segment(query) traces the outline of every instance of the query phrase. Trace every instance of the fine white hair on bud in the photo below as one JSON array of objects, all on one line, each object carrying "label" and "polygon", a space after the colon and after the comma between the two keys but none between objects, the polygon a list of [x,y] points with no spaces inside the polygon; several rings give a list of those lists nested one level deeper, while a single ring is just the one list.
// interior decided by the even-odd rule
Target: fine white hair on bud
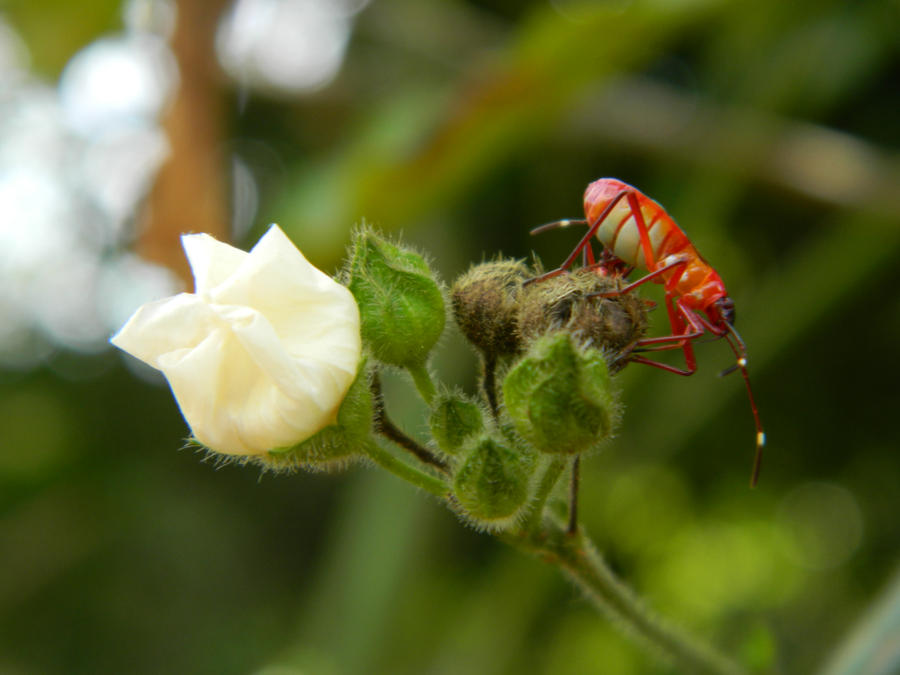
[{"label": "fine white hair on bud", "polygon": [[182,242],[195,279],[195,290],[141,306],[110,342],[164,373],[195,439],[212,450],[227,455],[252,456],[301,443],[335,421],[341,404],[355,377],[362,352],[358,305],[349,290],[309,263],[278,226],[274,224],[249,253],[220,242],[206,234],[183,235]]}]

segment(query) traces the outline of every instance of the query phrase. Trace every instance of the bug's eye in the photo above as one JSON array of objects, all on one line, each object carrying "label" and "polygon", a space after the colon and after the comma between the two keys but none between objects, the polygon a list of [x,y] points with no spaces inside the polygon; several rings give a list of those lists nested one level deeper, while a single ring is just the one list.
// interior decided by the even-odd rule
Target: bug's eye
[{"label": "bug's eye", "polygon": [[734,325],[736,314],[734,304],[730,297],[726,296],[722,298],[718,301],[721,317],[730,325]]}]

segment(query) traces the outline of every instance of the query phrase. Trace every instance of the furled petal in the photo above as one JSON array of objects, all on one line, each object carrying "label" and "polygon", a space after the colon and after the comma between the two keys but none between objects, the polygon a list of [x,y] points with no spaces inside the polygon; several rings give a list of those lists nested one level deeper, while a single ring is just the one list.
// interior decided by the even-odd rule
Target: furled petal
[{"label": "furled petal", "polygon": [[219,241],[206,233],[182,235],[181,240],[195,280],[195,293],[200,294],[208,293],[235,272],[248,254],[241,250]]},{"label": "furled petal", "polygon": [[192,347],[204,341],[219,320],[208,304],[194,294],[182,293],[175,296],[146,304],[139,308],[117,334],[111,338],[111,343],[155,368],[160,368],[159,359],[172,351]]},{"label": "furled petal", "polygon": [[272,226],[246,257],[238,270],[212,293],[213,300],[220,304],[252,306],[266,316],[292,356],[299,359],[307,358],[327,362],[347,372],[351,379],[355,374],[361,348],[358,308],[350,291],[313,266],[277,226]]},{"label": "furled petal", "polygon": [[356,374],[361,352],[358,309],[351,292],[311,265],[277,226],[273,226],[248,255],[205,235],[187,235],[182,240],[196,277],[197,294],[183,294],[141,307],[112,340],[114,344],[163,371],[196,438],[215,451],[228,454],[251,455],[299,443],[335,421],[338,408]]}]

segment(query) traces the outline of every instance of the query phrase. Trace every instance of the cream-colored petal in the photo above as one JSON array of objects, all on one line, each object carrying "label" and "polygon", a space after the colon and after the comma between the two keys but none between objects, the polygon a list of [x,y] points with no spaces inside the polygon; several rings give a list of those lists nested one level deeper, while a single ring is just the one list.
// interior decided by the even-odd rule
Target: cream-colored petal
[{"label": "cream-colored petal", "polygon": [[181,240],[195,280],[195,292],[199,294],[208,294],[217,286],[227,280],[240,266],[248,254],[241,250],[224,243],[220,242],[207,233],[181,235]]},{"label": "cream-colored petal", "polygon": [[213,294],[215,301],[222,304],[251,306],[261,312],[271,324],[291,355],[298,359],[324,360],[350,373],[355,374],[361,348],[359,329],[359,314],[356,302],[349,290],[310,264],[277,225],[273,225],[248,255],[238,271]]},{"label": "cream-colored petal", "polygon": [[246,455],[255,454],[260,451],[249,446],[240,435],[235,419],[244,414],[243,407],[233,408],[228,390],[234,391],[243,386],[250,388],[256,379],[256,369],[250,360],[230,348],[228,331],[217,330],[211,333],[204,341],[192,348],[170,353],[161,359],[160,365],[170,385],[185,419],[191,428],[194,436],[203,444],[221,453],[236,455]]},{"label": "cream-colored petal", "polygon": [[[244,408],[252,422],[245,425],[246,434],[252,434],[253,442],[269,448],[292,444],[298,438],[306,438],[333,421],[335,413],[356,372],[348,373],[326,361],[295,358],[285,349],[285,345],[264,316],[256,311],[245,308],[214,306],[217,311],[258,371],[256,387],[249,389],[244,385],[232,392],[234,398],[246,401]],[[275,434],[282,440],[276,441]]]},{"label": "cream-colored petal", "polygon": [[146,304],[139,308],[117,334],[111,338],[112,344],[140,359],[151,366],[159,368],[158,361],[161,356],[172,351],[194,346],[204,340],[219,320],[216,315],[203,300],[193,294],[183,293],[172,297]]},{"label": "cream-colored petal", "polygon": [[273,448],[292,445],[312,435],[334,421],[336,412],[353,376],[324,363],[312,361],[297,361],[291,358],[264,317],[250,308],[213,306],[220,320],[211,335],[192,348],[172,351],[159,360],[159,366],[167,377],[184,416],[199,441],[221,453],[240,455],[258,454]]}]

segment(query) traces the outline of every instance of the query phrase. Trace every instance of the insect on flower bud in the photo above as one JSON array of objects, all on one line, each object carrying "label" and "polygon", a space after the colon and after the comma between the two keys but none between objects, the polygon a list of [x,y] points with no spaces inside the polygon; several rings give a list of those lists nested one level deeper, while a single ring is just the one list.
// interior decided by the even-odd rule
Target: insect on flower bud
[{"label": "insect on flower bud", "polygon": [[533,455],[508,447],[503,443],[491,437],[481,436],[465,448],[466,458],[457,469],[454,479],[454,494],[464,516],[476,526],[490,530],[500,530],[514,524],[527,505],[530,492],[530,482],[535,466],[535,459]]},{"label": "insect on flower bud", "polygon": [[423,257],[409,249],[389,242],[369,228],[362,228],[355,234],[345,275],[348,279],[348,286],[359,304],[363,340],[377,359],[387,364],[409,368],[421,368],[444,329],[446,313],[443,295],[432,271]]},{"label": "insect on flower bud", "polygon": [[433,407],[429,422],[430,429],[435,440],[443,452],[454,454],[458,453],[468,438],[483,431],[484,427],[482,410],[480,406],[469,399],[459,395],[448,394],[439,396]]},{"label": "insect on flower bud", "polygon": [[452,288],[451,295],[455,319],[465,337],[478,349],[488,356],[496,357],[513,354],[520,350],[520,338],[518,328],[519,298],[523,291],[522,283],[532,275],[524,262],[513,260],[499,260],[476,265],[457,279]]},{"label": "insect on flower bud", "polygon": [[558,333],[538,339],[520,361],[508,372],[503,385],[506,409],[518,432],[540,451],[555,454],[575,454],[593,449],[603,440],[611,435],[618,418],[618,407],[612,391],[606,358],[600,350],[578,346],[569,333]]},{"label": "insect on flower bud", "polygon": [[619,357],[631,345],[645,334],[647,327],[646,306],[643,300],[633,293],[604,298],[590,295],[618,290],[617,280],[583,268],[526,286],[520,316],[520,331],[524,340],[529,341],[551,332],[565,332],[570,334],[581,344],[606,352],[612,372],[620,370],[627,362]]}]

